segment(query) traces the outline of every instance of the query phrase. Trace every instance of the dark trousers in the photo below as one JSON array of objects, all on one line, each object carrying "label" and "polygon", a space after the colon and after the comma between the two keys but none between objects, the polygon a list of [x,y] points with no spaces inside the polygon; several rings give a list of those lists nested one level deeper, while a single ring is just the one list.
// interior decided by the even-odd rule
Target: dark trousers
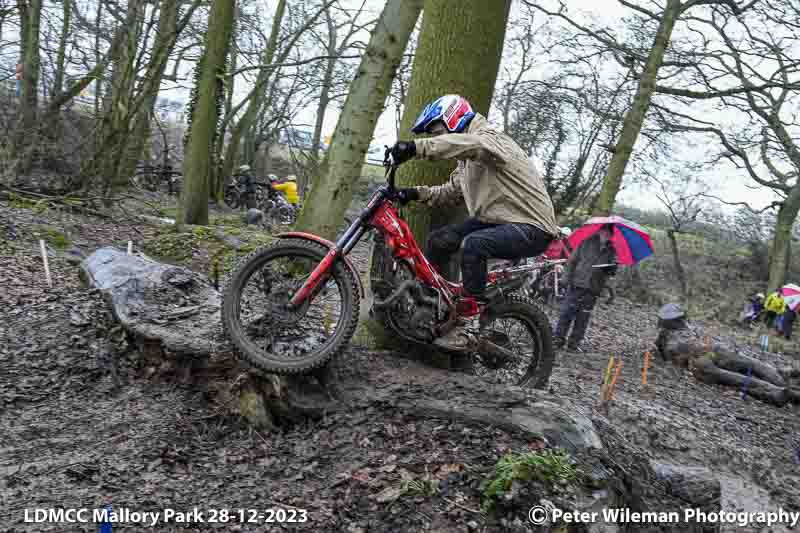
[{"label": "dark trousers", "polygon": [[487,281],[487,258],[493,258],[511,260],[539,255],[547,248],[553,237],[536,227],[528,224],[490,224],[482,222],[476,218],[468,218],[465,222],[441,227],[430,234],[427,245],[427,257],[441,274],[450,257],[459,250],[463,242],[461,268],[463,285],[467,292],[474,295],[481,295],[485,289]]},{"label": "dark trousers", "polygon": [[767,327],[767,328],[771,328],[773,325],[777,316],[777,313],[773,311],[767,311],[765,314],[765,323]]},{"label": "dark trousers", "polygon": [[596,298],[591,289],[579,287],[569,286],[566,297],[562,305],[561,311],[554,335],[558,343],[563,343],[572,326],[572,331],[570,335],[569,342],[569,346],[578,346],[582,341],[588,327],[593,307],[594,307]]},{"label": "dark trousers", "polygon": [[793,328],[793,324],[795,320],[796,316],[796,312],[788,310],[783,314],[783,318],[782,333],[786,339],[791,339],[792,332]]}]

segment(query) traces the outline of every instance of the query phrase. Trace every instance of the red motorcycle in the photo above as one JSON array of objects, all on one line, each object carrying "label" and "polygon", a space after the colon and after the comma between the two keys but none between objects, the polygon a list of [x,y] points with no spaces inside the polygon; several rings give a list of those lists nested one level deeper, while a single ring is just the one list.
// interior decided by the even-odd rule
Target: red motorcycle
[{"label": "red motorcycle", "polygon": [[223,297],[222,318],[226,333],[247,360],[266,371],[281,374],[304,373],[320,367],[342,351],[354,334],[359,320],[359,308],[364,292],[359,273],[347,256],[367,232],[377,230],[370,273],[373,293],[372,314],[398,338],[419,345],[428,345],[461,323],[469,334],[471,342],[467,350],[458,353],[469,360],[466,367],[490,381],[545,388],[552,369],[554,355],[550,323],[543,311],[530,300],[513,293],[522,287],[534,266],[507,266],[488,272],[489,304],[462,295],[462,285],[446,281],[427,260],[395,206],[398,200],[395,184],[396,165],[387,149],[385,161],[387,183],[376,191],[363,211],[335,243],[311,234],[296,232],[280,234],[276,243],[253,252],[239,263],[230,276]]}]

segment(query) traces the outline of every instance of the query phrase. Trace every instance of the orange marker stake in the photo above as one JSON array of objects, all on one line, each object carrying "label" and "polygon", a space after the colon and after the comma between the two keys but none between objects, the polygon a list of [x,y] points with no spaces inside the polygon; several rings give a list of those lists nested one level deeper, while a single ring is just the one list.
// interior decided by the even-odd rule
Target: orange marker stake
[{"label": "orange marker stake", "polygon": [[615,386],[621,372],[622,365],[623,363],[621,359],[616,366],[613,378],[612,378],[607,390],[607,396],[606,400],[609,401],[613,399],[613,394]]},{"label": "orange marker stake", "polygon": [[650,364],[650,352],[646,351],[644,355],[644,364],[642,372],[642,387],[646,387],[648,383],[648,371]]}]

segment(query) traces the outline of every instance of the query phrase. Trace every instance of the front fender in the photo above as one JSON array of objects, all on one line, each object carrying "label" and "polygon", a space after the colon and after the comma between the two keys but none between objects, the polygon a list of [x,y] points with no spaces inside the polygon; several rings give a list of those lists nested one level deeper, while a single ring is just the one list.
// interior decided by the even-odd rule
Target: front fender
[{"label": "front fender", "polygon": [[[313,234],[302,232],[286,232],[274,236],[280,239],[286,239],[293,238],[314,241],[324,246],[330,250],[335,247],[335,243],[319,236]],[[360,274],[352,262],[349,257],[343,257],[345,264],[357,281],[359,288],[361,298],[365,298],[365,291]]]}]

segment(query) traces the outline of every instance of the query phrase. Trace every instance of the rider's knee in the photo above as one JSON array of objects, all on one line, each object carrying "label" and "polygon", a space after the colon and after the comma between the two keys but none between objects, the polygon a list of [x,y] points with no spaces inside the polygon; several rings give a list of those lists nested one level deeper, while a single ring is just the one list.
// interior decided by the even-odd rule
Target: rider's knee
[{"label": "rider's knee", "polygon": [[490,255],[488,252],[485,240],[483,237],[474,235],[468,235],[463,240],[461,244],[462,252],[465,256],[480,257],[487,257]]},{"label": "rider's knee", "polygon": [[431,232],[428,239],[427,244],[428,249],[439,252],[451,253],[458,250],[460,243],[460,239],[458,234],[446,228],[440,228]]}]

